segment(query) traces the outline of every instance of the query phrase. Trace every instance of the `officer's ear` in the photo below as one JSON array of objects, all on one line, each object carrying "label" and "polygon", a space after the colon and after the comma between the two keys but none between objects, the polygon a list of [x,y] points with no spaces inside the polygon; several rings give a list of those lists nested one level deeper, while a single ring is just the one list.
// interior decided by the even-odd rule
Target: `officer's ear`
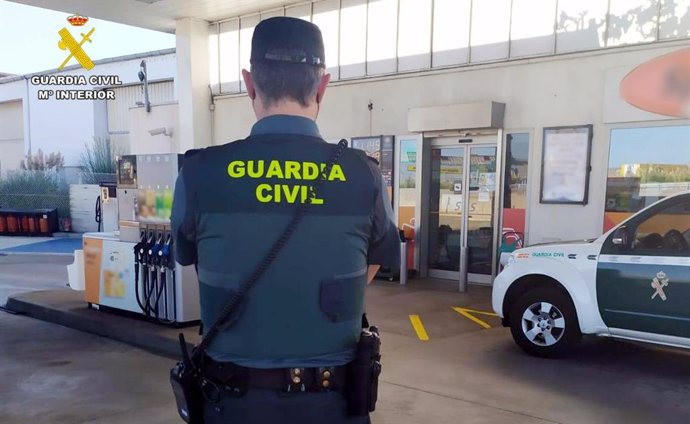
[{"label": "officer's ear", "polygon": [[252,101],[256,98],[256,89],[250,72],[245,69],[242,69],[242,74],[246,89],[247,89],[248,96],[249,96]]},{"label": "officer's ear", "polygon": [[318,86],[316,94],[316,100],[317,104],[321,103],[325,94],[326,89],[330,81],[331,75],[328,73],[324,73]]}]

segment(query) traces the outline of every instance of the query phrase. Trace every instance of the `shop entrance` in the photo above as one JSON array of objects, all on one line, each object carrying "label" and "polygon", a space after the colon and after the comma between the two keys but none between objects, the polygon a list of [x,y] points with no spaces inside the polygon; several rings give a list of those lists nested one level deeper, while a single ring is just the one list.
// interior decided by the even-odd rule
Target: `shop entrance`
[{"label": "shop entrance", "polygon": [[429,277],[460,281],[466,273],[468,282],[490,284],[495,273],[496,253],[497,203],[500,199],[497,195],[497,145],[495,136],[483,136],[470,139],[447,138],[431,139],[429,145],[429,157],[424,178],[428,182],[426,188],[428,203],[427,223],[428,235],[425,245],[425,263]]}]

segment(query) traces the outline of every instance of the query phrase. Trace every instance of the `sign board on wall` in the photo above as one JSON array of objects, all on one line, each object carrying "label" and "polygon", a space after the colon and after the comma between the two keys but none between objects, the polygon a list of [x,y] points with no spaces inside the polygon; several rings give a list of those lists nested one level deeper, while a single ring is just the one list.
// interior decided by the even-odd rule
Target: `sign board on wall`
[{"label": "sign board on wall", "polygon": [[623,78],[620,84],[620,95],[630,104],[640,109],[650,112],[673,117],[690,117],[690,49],[683,49],[657,57],[638,66]]},{"label": "sign board on wall", "polygon": [[373,137],[353,137],[351,140],[351,147],[357,149],[363,150],[368,156],[376,160],[379,164],[384,181],[388,190],[389,197],[393,200],[394,151],[394,136],[375,136]]},{"label": "sign board on wall", "polygon": [[588,193],[590,166],[590,160],[592,136],[592,125],[583,125],[568,127],[553,127],[544,129],[542,157],[542,166],[540,202],[554,204],[588,204]]}]

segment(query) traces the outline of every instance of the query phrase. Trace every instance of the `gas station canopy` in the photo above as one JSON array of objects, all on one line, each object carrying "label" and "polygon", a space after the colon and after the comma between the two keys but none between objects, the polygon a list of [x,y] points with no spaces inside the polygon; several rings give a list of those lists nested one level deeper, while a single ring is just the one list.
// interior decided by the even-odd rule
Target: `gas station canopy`
[{"label": "gas station canopy", "polygon": [[294,2],[282,0],[199,0],[195,1],[183,0],[125,0],[96,2],[91,0],[9,0],[17,3],[69,13],[78,13],[86,16],[149,29],[171,33],[175,33],[175,20],[183,18],[194,18],[211,22],[262,10],[268,10]]}]

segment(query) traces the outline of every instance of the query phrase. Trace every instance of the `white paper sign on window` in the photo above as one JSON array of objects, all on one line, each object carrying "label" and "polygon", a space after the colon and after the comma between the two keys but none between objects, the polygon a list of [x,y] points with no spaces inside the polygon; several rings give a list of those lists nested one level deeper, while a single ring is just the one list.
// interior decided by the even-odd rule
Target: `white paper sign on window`
[{"label": "white paper sign on window", "polygon": [[541,199],[541,203],[572,204],[587,204],[588,191],[592,126],[588,125],[579,127],[561,128],[544,128],[543,161]]}]

